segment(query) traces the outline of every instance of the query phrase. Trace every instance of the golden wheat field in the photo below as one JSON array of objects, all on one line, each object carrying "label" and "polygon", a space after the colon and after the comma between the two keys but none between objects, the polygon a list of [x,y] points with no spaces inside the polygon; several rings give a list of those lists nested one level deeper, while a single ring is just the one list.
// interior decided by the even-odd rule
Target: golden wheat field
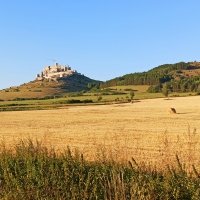
[{"label": "golden wheat field", "polygon": [[[186,97],[172,98],[168,100],[162,98],[158,99],[154,99],[142,100],[139,102],[123,104],[103,105],[95,106],[81,106],[67,107],[63,109],[54,110],[5,112],[0,112],[0,138],[10,147],[20,139],[29,138],[42,140],[45,145],[54,147],[59,150],[65,149],[69,146],[82,152],[87,158],[92,160],[103,156],[115,159],[120,161],[124,161],[128,160],[132,157],[141,162],[143,161],[155,164],[160,167],[168,163],[173,163],[176,152],[184,162],[188,164],[200,164],[200,134],[199,130],[200,124],[200,96]],[[171,107],[176,108],[177,114],[172,114],[169,112]]]}]

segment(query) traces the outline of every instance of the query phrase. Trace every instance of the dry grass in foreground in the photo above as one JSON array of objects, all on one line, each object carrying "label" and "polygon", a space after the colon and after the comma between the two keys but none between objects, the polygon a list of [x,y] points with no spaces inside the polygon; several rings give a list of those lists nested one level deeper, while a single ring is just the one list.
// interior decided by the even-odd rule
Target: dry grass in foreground
[{"label": "dry grass in foreground", "polygon": [[143,165],[138,165],[135,160],[129,161],[129,165],[125,164],[121,165],[111,160],[97,160],[94,162],[89,162],[85,160],[83,155],[77,152],[73,154],[69,148],[61,154],[57,155],[54,149],[49,150],[38,142],[34,143],[30,140],[28,141],[22,141],[15,146],[12,152],[2,147],[0,153],[0,199],[28,199],[32,200],[37,199],[79,199],[84,200],[88,199],[123,200],[174,200],[178,199],[185,200],[195,199],[196,200],[200,198],[200,192],[199,187],[200,181],[200,177],[194,166],[193,171],[193,176],[187,174],[177,155],[177,169],[169,166],[167,172],[161,172]]},{"label": "dry grass in foreground", "polygon": [[[15,145],[20,139],[27,138],[37,139],[43,141],[46,146],[55,148],[61,151],[69,146],[72,150],[77,149],[84,153],[86,160],[93,160],[97,159],[98,155],[103,155],[108,158],[112,158],[117,161],[125,163],[133,157],[139,162],[145,162],[162,169],[168,164],[172,165],[176,162],[175,155],[178,154],[180,159],[191,172],[193,163],[198,168],[200,165],[199,153],[200,147],[200,136],[198,128],[200,125],[200,103],[199,105],[200,96],[194,97],[186,97],[174,98],[170,100],[159,99],[143,100],[139,102],[131,104],[108,105],[98,106],[72,107],[60,110],[32,111],[8,112],[0,113],[0,133],[1,139],[7,143],[10,147]],[[178,114],[170,114],[168,109],[172,107],[176,108]]]}]

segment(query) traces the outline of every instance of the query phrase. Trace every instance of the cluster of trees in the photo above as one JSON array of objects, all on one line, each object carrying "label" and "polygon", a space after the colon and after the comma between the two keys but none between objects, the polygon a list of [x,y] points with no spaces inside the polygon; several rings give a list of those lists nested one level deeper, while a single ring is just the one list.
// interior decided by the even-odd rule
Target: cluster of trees
[{"label": "cluster of trees", "polygon": [[179,62],[181,63],[172,64],[168,64],[162,65],[152,69],[147,72],[137,73],[128,74],[121,77],[118,77],[114,79],[107,81],[100,86],[104,87],[107,87],[121,85],[154,85],[167,82],[173,79],[174,77],[174,73],[179,73],[181,69],[182,70],[190,70],[198,68],[190,63]]},{"label": "cluster of trees", "polygon": [[[200,78],[198,75],[197,77],[183,78],[185,79],[178,80],[174,80],[174,79],[170,81],[165,83],[166,86],[170,92],[200,92]],[[161,92],[163,88],[163,84],[157,84],[149,87],[148,92],[156,93],[157,92]]]},{"label": "cluster of trees", "polygon": [[101,87],[105,88],[106,87],[116,86],[121,85],[153,85],[166,82],[172,79],[172,76],[170,75],[165,75],[152,72],[142,72],[144,73],[140,73],[128,74],[124,76],[113,79],[105,82],[106,83],[101,84]]},{"label": "cluster of trees", "polygon": [[200,77],[198,76],[190,77],[186,77],[182,75],[182,71],[180,70],[193,70],[198,68],[199,70],[200,66],[196,65],[193,63],[189,63],[179,62],[181,63],[172,64],[168,64],[162,65],[152,69],[147,72],[128,74],[105,82],[105,83],[101,84],[101,88],[112,87],[110,86],[127,85],[150,85],[149,92],[161,92],[164,84],[166,83],[167,85],[168,90],[174,92],[196,92],[200,90]]}]

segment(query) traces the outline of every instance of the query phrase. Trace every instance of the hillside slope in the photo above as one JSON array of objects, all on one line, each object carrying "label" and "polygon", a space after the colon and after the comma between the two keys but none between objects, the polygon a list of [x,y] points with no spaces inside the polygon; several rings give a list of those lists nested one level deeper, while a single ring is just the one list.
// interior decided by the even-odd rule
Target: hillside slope
[{"label": "hillside slope", "polygon": [[62,96],[66,93],[73,92],[78,92],[84,90],[89,90],[88,85],[95,84],[99,83],[99,81],[94,80],[80,74],[73,74],[73,75],[66,77],[60,78],[55,81],[56,80],[46,80],[48,79],[40,80],[35,80],[28,83],[23,84],[19,86],[15,87],[8,88],[0,91],[0,99],[3,100],[8,100],[21,99],[26,98],[24,99],[41,98],[49,98],[55,96]]},{"label": "hillside slope", "polygon": [[158,90],[157,91],[158,93],[161,89],[163,84],[166,83],[171,90],[176,92],[180,91],[184,92],[185,91],[195,91],[199,90],[200,86],[200,62],[192,62],[184,63],[186,62],[182,62],[174,64],[169,64],[161,65],[150,70],[146,72],[138,73],[127,74],[123,76],[115,78],[105,82],[102,86],[103,88],[120,85],[145,85],[156,86]]}]

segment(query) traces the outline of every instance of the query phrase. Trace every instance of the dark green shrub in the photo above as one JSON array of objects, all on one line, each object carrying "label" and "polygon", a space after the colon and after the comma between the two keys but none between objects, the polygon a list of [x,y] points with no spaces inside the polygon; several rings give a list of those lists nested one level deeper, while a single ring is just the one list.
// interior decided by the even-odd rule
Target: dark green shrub
[{"label": "dark green shrub", "polygon": [[80,101],[83,103],[93,103],[93,100],[89,99],[85,99],[85,100]]},{"label": "dark green shrub", "polygon": [[158,84],[160,85],[154,85],[150,86],[147,90],[147,92],[152,93],[157,93],[161,92],[162,88],[162,85]]}]

